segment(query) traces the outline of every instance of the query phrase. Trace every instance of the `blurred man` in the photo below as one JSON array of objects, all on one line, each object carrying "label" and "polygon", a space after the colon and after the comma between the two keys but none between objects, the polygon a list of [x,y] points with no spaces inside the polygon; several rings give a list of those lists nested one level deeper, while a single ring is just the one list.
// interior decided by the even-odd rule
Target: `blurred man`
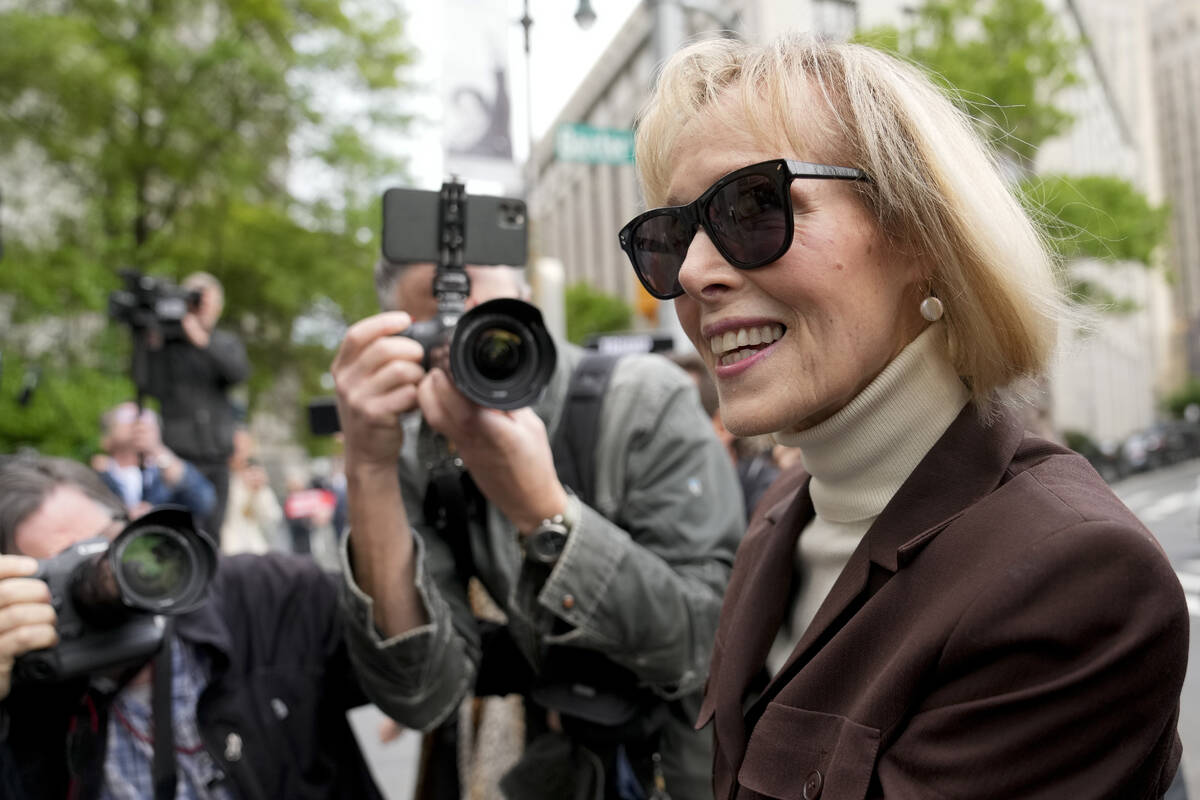
[{"label": "blurred man", "polygon": [[223,523],[228,492],[228,460],[233,448],[234,414],[227,390],[249,377],[250,369],[243,344],[234,334],[216,328],[224,303],[223,289],[218,280],[208,273],[196,273],[183,280],[183,288],[199,292],[199,303],[185,314],[181,321],[182,335],[165,337],[156,349],[152,342],[148,362],[148,392],[160,400],[163,419],[163,441],[179,456],[195,465],[211,482],[216,492],[216,505],[207,520],[206,529],[218,536]]},{"label": "blurred man", "polygon": [[[440,368],[425,372],[420,344],[397,333],[437,312],[431,289],[434,265],[379,263],[375,279],[384,311],[351,327],[333,364],[345,449],[350,524],[347,571],[348,638],[367,691],[386,713],[408,727],[429,730],[448,718],[470,694],[524,693],[527,717],[525,754],[501,784],[506,796],[526,800],[579,796],[586,786],[632,784],[648,795],[660,779],[675,800],[702,798],[710,791],[711,738],[691,728],[704,679],[723,590],[743,520],[738,485],[730,460],[711,431],[688,377],[658,355],[628,356],[616,363],[596,413],[588,415],[596,433],[594,450],[567,454],[560,427],[573,375],[585,351],[559,342],[557,367],[543,396],[533,407],[501,412],[469,402]],[[526,296],[522,275],[511,267],[466,267],[472,284],[467,308],[494,298]],[[481,633],[468,602],[467,578],[475,576],[508,617],[500,638]],[[565,486],[557,464],[574,456],[594,470],[594,486]],[[437,484],[431,476],[431,461],[439,461]],[[580,687],[601,687],[588,699]],[[567,661],[579,667],[555,670]]]},{"label": "blurred man", "polygon": [[217,499],[212,484],[194,466],[175,455],[161,440],[157,415],[150,409],[139,410],[134,402],[124,402],[103,414],[101,446],[108,457],[100,474],[105,483],[123,500],[129,513],[136,517],[151,506],[170,503],[184,506],[202,523],[211,514]]},{"label": "blurred man", "polygon": [[60,683],[11,683],[17,657],[57,643],[56,616],[46,582],[30,578],[38,563],[77,542],[99,536],[112,537],[123,528],[124,506],[88,467],[69,461],[37,456],[0,458],[0,645],[0,795],[6,800],[43,800],[47,798],[153,800],[156,780],[170,774],[154,766],[155,719],[170,718],[174,743],[174,797],[231,800],[238,798],[380,798],[345,716],[347,710],[364,702],[346,653],[337,606],[337,583],[308,560],[285,555],[239,556],[221,560],[203,606],[175,618],[166,646],[170,648],[170,693],[154,692],[149,666],[131,665],[117,674],[100,674]]}]

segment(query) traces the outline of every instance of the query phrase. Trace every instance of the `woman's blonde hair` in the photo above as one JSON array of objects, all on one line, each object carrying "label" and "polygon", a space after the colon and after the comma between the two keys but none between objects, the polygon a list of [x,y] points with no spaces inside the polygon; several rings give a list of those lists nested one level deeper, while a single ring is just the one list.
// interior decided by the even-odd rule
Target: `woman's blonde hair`
[{"label": "woman's blonde hair", "polygon": [[[636,159],[647,205],[663,205],[674,165],[673,150],[682,128],[706,112],[732,115],[766,146],[787,145],[792,155],[864,169],[873,181],[856,184],[892,246],[924,267],[932,291],[943,300],[951,359],[981,410],[988,410],[998,391],[1043,374],[1053,353],[1058,323],[1072,317],[1057,281],[1055,267],[1038,231],[1005,182],[995,158],[982,143],[971,122],[919,69],[873,48],[790,35],[760,46],[728,39],[708,39],[683,48],[665,64],[653,94],[637,121]],[[824,103],[829,113],[811,113],[813,101]]]}]

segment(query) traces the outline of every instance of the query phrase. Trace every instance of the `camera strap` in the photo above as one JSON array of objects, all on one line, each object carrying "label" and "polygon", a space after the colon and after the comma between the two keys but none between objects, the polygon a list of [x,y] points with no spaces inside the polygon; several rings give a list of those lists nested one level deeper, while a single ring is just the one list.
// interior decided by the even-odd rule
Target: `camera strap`
[{"label": "camera strap", "polygon": [[557,473],[561,482],[573,491],[586,503],[593,504],[595,489],[595,457],[601,406],[613,371],[620,355],[588,351],[576,366],[572,374],[566,399],[552,448]]},{"label": "camera strap", "polygon": [[453,556],[457,576],[464,586],[474,573],[474,564],[471,550],[469,524],[482,513],[483,499],[479,490],[468,472],[459,467],[453,458],[449,458],[432,468],[423,503],[425,518],[433,525],[437,533],[449,546]]},{"label": "camera strap", "polygon": [[167,617],[164,628],[163,643],[153,660],[152,673],[152,693],[153,749],[152,775],[155,800],[175,800],[177,780],[175,742],[172,714],[173,684],[172,656],[173,622]]}]

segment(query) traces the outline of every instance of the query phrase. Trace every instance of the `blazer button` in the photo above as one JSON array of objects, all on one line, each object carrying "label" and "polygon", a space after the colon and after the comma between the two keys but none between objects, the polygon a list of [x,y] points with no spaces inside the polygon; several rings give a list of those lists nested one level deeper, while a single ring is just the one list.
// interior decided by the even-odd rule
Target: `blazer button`
[{"label": "blazer button", "polygon": [[227,761],[234,762],[240,761],[242,756],[242,738],[235,732],[231,732],[226,737],[224,757]]},{"label": "blazer button", "polygon": [[803,796],[804,800],[816,800],[820,797],[823,787],[823,776],[819,770],[813,770],[807,777],[803,787]]}]

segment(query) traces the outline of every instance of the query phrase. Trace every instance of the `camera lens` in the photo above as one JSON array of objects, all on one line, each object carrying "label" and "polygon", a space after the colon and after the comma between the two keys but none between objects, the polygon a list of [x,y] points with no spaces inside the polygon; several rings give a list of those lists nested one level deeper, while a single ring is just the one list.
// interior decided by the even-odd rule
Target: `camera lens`
[{"label": "camera lens", "polygon": [[455,385],[472,401],[490,408],[512,410],[530,405],[538,399],[553,373],[556,361],[555,346],[536,307],[519,300],[502,298],[480,304],[462,316],[455,327],[450,349],[450,366]]},{"label": "camera lens", "polygon": [[106,558],[108,570],[116,584],[123,602],[129,608],[159,614],[179,614],[196,607],[203,599],[206,588],[216,569],[216,547],[208,537],[194,529],[190,512],[179,507],[162,506],[130,524],[111,545]]},{"label": "camera lens", "polygon": [[495,327],[480,332],[474,343],[474,364],[479,373],[488,380],[501,381],[511,378],[521,365],[524,348],[521,336],[517,332],[503,328]]},{"label": "camera lens", "polygon": [[155,603],[169,601],[190,583],[196,570],[196,566],[181,537],[173,532],[162,529],[147,531],[128,542],[119,555],[118,567],[128,588],[141,597]]}]

